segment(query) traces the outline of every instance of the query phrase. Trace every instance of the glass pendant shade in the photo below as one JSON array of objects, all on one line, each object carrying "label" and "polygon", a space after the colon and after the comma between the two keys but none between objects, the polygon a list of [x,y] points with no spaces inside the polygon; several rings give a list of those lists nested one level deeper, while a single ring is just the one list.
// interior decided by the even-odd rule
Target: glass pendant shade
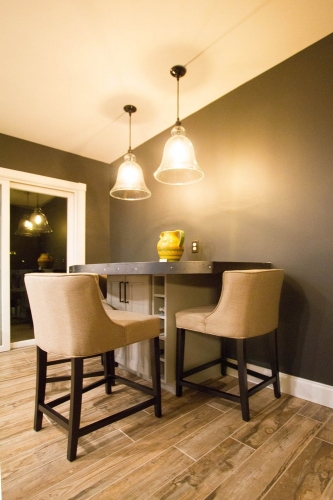
[{"label": "glass pendant shade", "polygon": [[33,226],[29,219],[29,215],[25,214],[21,219],[15,232],[15,235],[25,236],[32,237],[36,236],[40,236],[40,234],[35,231],[33,231]]},{"label": "glass pendant shade", "polygon": [[111,189],[110,194],[114,198],[133,201],[149,198],[151,194],[145,183],[141,167],[136,162],[136,156],[132,153],[127,153],[124,157],[124,162],[119,166],[116,182],[113,188]]},{"label": "glass pendant shade", "polygon": [[47,219],[45,215],[42,211],[40,207],[36,207],[30,217],[29,220],[32,225],[32,231],[39,233],[39,234],[43,233],[49,233],[53,232],[51,228],[48,223]]},{"label": "glass pendant shade", "polygon": [[[37,206],[31,215],[25,214],[20,220],[17,228],[14,234],[16,235],[32,237],[37,237],[45,233],[49,233],[53,232],[48,223],[46,216],[38,205],[38,193],[37,196]],[[29,208],[29,193],[27,193],[27,205]]]},{"label": "glass pendant shade", "polygon": [[161,183],[177,185],[191,184],[201,180],[204,176],[204,174],[197,163],[193,146],[191,142],[186,136],[185,128],[180,125],[173,126],[171,133],[172,138],[169,138],[165,145],[161,164],[154,174],[155,179]]},{"label": "glass pendant shade", "polygon": [[187,70],[184,66],[176,65],[171,68],[170,72],[173,77],[177,78],[177,119],[175,125],[171,131],[171,138],[167,141],[165,145],[161,164],[154,174],[155,179],[162,183],[174,185],[182,185],[191,184],[199,181],[205,176],[197,162],[192,142],[186,136],[185,129],[181,125],[179,118],[179,79],[185,75]]},{"label": "glass pendant shade", "polygon": [[137,111],[136,107],[132,105],[124,105],[124,111],[129,114],[129,148],[127,153],[124,157],[124,162],[119,166],[116,182],[114,186],[110,191],[110,195],[117,199],[132,201],[145,199],[150,197],[151,193],[145,183],[142,170],[138,163],[136,163],[136,158],[131,149],[131,115]]}]

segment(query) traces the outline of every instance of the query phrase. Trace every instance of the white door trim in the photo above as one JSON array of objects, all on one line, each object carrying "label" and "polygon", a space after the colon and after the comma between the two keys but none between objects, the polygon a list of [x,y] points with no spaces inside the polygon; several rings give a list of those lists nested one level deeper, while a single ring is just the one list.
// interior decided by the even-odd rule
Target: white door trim
[{"label": "white door trim", "polygon": [[[85,242],[86,184],[73,182],[4,168],[0,168],[0,183],[2,187],[1,198],[1,297],[2,341],[0,344],[0,351],[8,350],[10,347],[10,262],[9,258],[10,250],[9,224],[10,220],[10,189],[25,189],[31,192],[42,192],[66,198],[68,203],[67,218],[67,270],[70,265],[79,264],[85,264]],[[14,344],[18,347],[31,344],[31,341],[27,341]]]}]

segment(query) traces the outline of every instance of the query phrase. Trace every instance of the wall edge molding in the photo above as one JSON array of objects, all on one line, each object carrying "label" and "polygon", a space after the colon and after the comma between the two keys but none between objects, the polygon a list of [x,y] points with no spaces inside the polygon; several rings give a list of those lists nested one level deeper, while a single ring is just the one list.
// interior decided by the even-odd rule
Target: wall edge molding
[{"label": "wall edge molding", "polygon": [[[287,394],[318,404],[331,408],[333,408],[333,386],[328,385],[314,381],[297,377],[280,372],[280,378],[281,392]],[[258,365],[247,364],[248,369],[256,370],[258,372],[269,376],[271,374],[270,370],[257,366]],[[237,370],[228,367],[227,374],[233,376],[238,377]],[[254,382],[258,381],[253,377],[248,375],[248,380]],[[231,360],[228,360],[235,363],[237,361],[229,359]],[[267,387],[272,388],[272,385]]]}]

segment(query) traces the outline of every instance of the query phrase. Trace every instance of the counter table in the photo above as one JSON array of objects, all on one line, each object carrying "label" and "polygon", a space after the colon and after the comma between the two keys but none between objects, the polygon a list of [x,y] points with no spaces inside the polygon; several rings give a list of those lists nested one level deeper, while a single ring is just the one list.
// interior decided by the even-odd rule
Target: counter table
[{"label": "counter table", "polygon": [[[175,360],[176,336],[175,313],[186,308],[217,303],[221,292],[223,272],[229,270],[263,269],[272,267],[270,263],[258,262],[196,261],[161,262],[129,262],[76,265],[70,267],[69,272],[92,272],[107,278],[107,301],[113,308],[135,312],[158,315],[160,319],[160,362],[163,387],[174,393],[175,381]],[[148,344],[144,342],[117,350],[116,359],[119,364],[133,371],[146,378],[150,378],[150,365]],[[195,365],[198,360],[203,362],[211,357],[217,346],[217,339],[213,337],[207,339],[199,334],[191,336],[191,343],[187,348],[188,357],[187,364],[190,369],[192,358]],[[215,376],[213,372],[204,376]]]}]

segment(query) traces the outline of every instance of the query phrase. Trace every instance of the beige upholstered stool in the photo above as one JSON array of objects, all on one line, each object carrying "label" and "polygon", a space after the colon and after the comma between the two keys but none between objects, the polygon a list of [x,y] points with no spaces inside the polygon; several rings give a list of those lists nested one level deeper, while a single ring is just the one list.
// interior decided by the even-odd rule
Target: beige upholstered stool
[{"label": "beige upholstered stool", "polygon": [[[194,308],[180,311],[176,315],[177,339],[176,370],[176,396],[181,396],[183,386],[202,391],[217,397],[221,397],[241,403],[242,416],[245,421],[250,420],[249,397],[268,385],[273,384],[275,397],[280,398],[279,372],[277,348],[277,332],[280,297],[284,274],[284,270],[279,269],[227,271],[223,273],[222,291],[218,305]],[[196,367],[184,370],[185,338],[185,331],[193,331],[208,335],[221,337],[221,356],[214,360]],[[221,373],[225,376],[227,366],[238,369],[239,396],[184,380],[192,375],[221,362]],[[267,376],[246,368],[246,340],[252,337],[260,336],[269,334],[270,346],[270,359],[272,374]],[[227,339],[235,339],[237,346],[237,364],[227,361],[225,345]],[[262,381],[248,390],[247,374],[257,377]]]},{"label": "beige upholstered stool", "polygon": [[[86,273],[71,274],[51,273],[33,273],[25,275],[25,282],[32,314],[37,350],[37,375],[34,430],[40,431],[44,413],[68,431],[67,459],[71,461],[76,459],[78,438],[107,425],[150,406],[154,406],[156,416],[161,417],[161,395],[159,353],[159,319],[154,316],[114,310],[102,303],[97,275]],[[149,396],[147,400],[88,425],[80,428],[82,394],[103,384],[107,394],[112,394],[112,387],[117,380],[134,388],[143,391]],[[114,349],[147,339],[150,339],[152,382],[152,388],[139,384],[115,374]],[[61,380],[71,380],[71,393],[45,403],[46,383]],[[47,366],[65,361],[71,361],[71,376],[47,378]],[[83,373],[83,358],[102,355],[103,361],[103,370],[87,374]],[[53,408],[66,401],[70,401],[70,414],[68,420]],[[83,388],[83,377],[101,377],[96,381]],[[67,358],[48,362],[46,357],[49,352]]]}]

